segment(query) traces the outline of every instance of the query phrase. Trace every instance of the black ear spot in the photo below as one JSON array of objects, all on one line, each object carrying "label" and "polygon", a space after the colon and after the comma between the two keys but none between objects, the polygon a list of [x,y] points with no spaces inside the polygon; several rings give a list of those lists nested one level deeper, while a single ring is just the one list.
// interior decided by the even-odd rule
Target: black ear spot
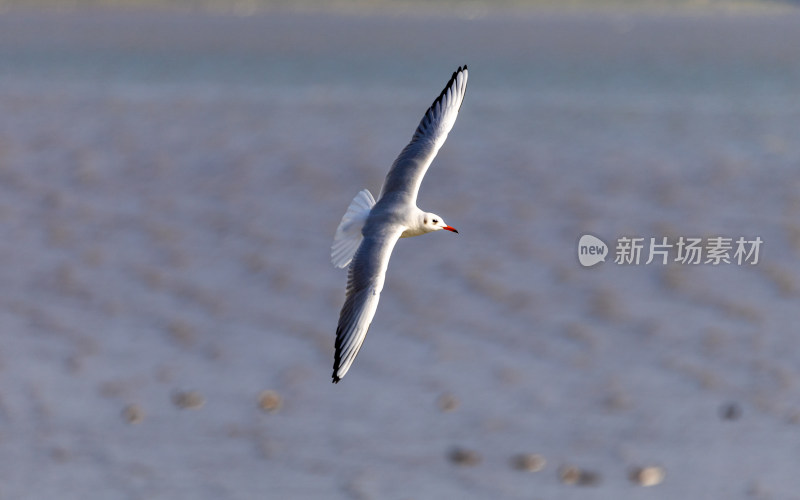
[{"label": "black ear spot", "polygon": [[426,226],[428,224],[428,220],[426,215],[424,218],[424,221],[423,221]]}]

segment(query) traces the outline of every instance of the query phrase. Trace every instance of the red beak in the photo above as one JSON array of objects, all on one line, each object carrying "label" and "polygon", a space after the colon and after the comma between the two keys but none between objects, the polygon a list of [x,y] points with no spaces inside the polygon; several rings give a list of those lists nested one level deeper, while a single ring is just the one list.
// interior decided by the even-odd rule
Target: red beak
[{"label": "red beak", "polygon": [[458,234],[458,231],[454,228],[450,226],[445,226],[441,229],[444,229],[455,233]]}]

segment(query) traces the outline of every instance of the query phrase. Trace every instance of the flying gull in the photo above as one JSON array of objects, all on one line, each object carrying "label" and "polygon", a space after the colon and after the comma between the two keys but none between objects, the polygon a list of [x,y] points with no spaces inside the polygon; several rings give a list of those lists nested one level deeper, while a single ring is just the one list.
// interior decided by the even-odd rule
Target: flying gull
[{"label": "flying gull", "polygon": [[446,139],[455,122],[466,91],[468,71],[466,64],[455,71],[442,92],[425,113],[410,142],[402,151],[389,170],[377,202],[366,188],[359,192],[350,204],[337,229],[331,251],[332,264],[340,269],[349,266],[345,301],[341,310],[336,333],[333,382],[337,383],[348,371],[360,349],[375,314],[392,250],[399,238],[416,236],[443,229],[457,233],[456,229],[450,226],[438,215],[420,210],[416,205],[417,194],[422,180],[429,166]]}]

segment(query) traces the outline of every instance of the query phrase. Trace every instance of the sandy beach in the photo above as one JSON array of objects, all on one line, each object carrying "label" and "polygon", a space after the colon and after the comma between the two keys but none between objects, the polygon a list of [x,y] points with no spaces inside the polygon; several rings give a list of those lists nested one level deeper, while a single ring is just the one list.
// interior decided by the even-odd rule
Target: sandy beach
[{"label": "sandy beach", "polygon": [[[0,499],[404,499],[798,498],[800,436],[800,368],[797,303],[800,286],[800,140],[800,15],[596,13],[407,15],[264,12],[249,16],[80,9],[67,12],[12,11],[0,15],[0,284]],[[441,215],[461,232],[401,240],[395,249],[375,322],[353,367],[338,386],[330,383],[335,327],[347,277],[328,260],[333,232],[353,196],[364,187],[377,194],[386,171],[454,69],[468,63],[470,84],[458,121],[423,183],[418,204]],[[613,253],[621,237],[762,240],[758,263],[685,264],[671,248],[668,263],[616,264]],[[579,265],[577,242],[586,233],[607,242],[612,256],[590,269]]]}]

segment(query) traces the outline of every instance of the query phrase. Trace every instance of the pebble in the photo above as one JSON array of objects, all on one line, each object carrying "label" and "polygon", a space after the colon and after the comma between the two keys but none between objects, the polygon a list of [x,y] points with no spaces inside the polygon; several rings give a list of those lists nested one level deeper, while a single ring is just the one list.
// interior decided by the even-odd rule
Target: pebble
[{"label": "pebble", "polygon": [[275,390],[265,390],[260,393],[258,399],[258,405],[261,410],[268,413],[275,413],[282,407],[282,398]]},{"label": "pebble", "polygon": [[455,464],[465,466],[474,466],[481,462],[481,455],[475,451],[458,447],[454,447],[449,454],[449,459]]},{"label": "pebble", "polygon": [[732,421],[737,420],[741,417],[742,412],[741,408],[738,403],[734,402],[729,402],[724,404],[720,408],[720,417],[724,420]]},{"label": "pebble", "polygon": [[542,455],[525,453],[523,454],[519,454],[512,458],[512,463],[515,468],[522,471],[537,472],[543,469],[546,464],[546,460]]},{"label": "pebble", "polygon": [[144,418],[144,411],[139,405],[135,404],[128,404],[122,411],[122,416],[127,423],[132,424],[138,424],[142,422]]},{"label": "pebble", "polygon": [[563,484],[586,486],[593,486],[599,484],[601,480],[600,474],[594,471],[584,470],[572,465],[565,465],[559,468],[559,477]]},{"label": "pebble", "polygon": [[198,391],[180,391],[174,393],[172,397],[173,404],[182,409],[200,409],[205,403],[205,399]]},{"label": "pebble", "polygon": [[662,467],[656,466],[648,466],[646,467],[636,467],[630,470],[629,479],[634,483],[645,487],[658,485],[665,479],[665,471]]},{"label": "pebble", "polygon": [[446,412],[454,411],[459,407],[460,403],[458,399],[454,395],[447,393],[441,395],[438,399],[438,405],[441,411]]}]

